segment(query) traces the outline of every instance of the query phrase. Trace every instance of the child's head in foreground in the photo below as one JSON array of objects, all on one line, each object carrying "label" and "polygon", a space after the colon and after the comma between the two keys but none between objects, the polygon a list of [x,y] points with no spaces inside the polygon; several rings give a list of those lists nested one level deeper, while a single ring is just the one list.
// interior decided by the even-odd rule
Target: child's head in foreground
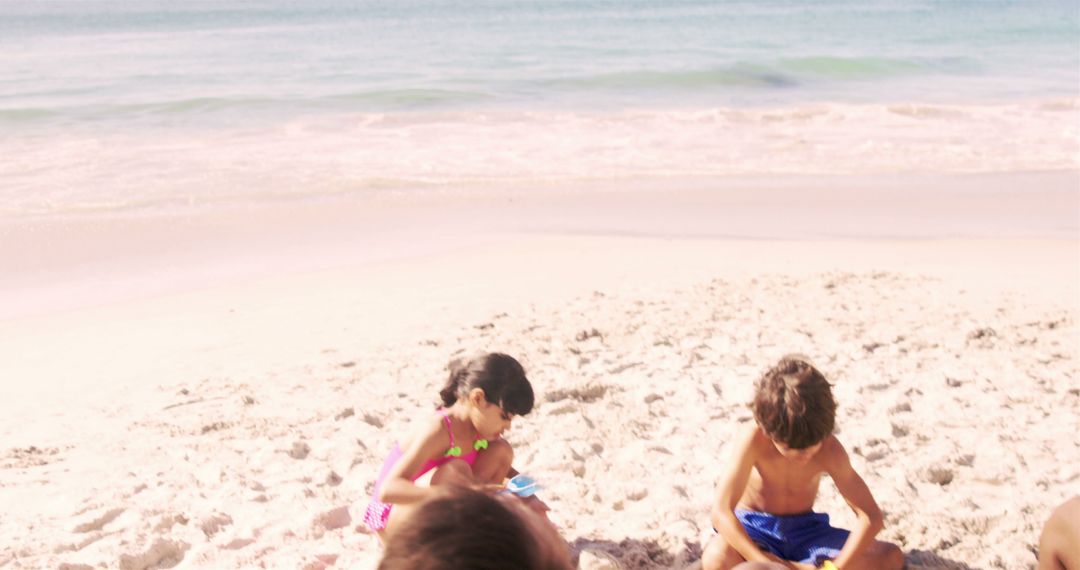
[{"label": "child's head in foreground", "polygon": [[458,569],[499,570],[510,568],[525,570],[570,570],[569,548],[545,517],[524,504],[522,500],[511,494],[493,496],[461,487],[447,487],[440,495],[423,503],[401,528],[388,537],[378,570],[454,570]]},{"label": "child's head in foreground", "polygon": [[470,418],[482,437],[493,439],[509,428],[513,417],[529,414],[534,404],[534,392],[521,364],[511,356],[500,353],[485,353],[466,362],[455,361],[451,363],[449,376],[446,384],[440,392],[441,405],[446,408],[461,404],[467,409]]},{"label": "child's head in foreground", "polygon": [[821,373],[803,357],[796,355],[789,355],[782,358],[758,380],[752,407],[755,419],[760,427],[773,441],[779,452],[787,458],[798,461],[807,461],[819,450],[822,443],[832,432],[834,427],[836,404],[829,384]]}]

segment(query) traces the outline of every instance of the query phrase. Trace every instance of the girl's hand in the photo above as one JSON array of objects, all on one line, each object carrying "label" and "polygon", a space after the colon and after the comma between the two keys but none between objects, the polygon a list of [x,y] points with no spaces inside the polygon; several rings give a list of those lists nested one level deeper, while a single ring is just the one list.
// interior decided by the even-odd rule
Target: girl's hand
[{"label": "girl's hand", "polygon": [[474,490],[482,492],[486,494],[493,495],[505,490],[505,485],[492,483],[473,483],[468,486]]},{"label": "girl's hand", "polygon": [[550,507],[535,495],[531,495],[527,497],[522,497],[508,493],[504,496],[511,498],[509,500],[517,502],[519,501],[522,506],[539,515],[550,524],[556,526],[547,514],[551,511]]},{"label": "girl's hand", "polygon": [[546,513],[552,510],[546,504],[535,495],[532,495],[522,500],[529,508],[546,517]]}]

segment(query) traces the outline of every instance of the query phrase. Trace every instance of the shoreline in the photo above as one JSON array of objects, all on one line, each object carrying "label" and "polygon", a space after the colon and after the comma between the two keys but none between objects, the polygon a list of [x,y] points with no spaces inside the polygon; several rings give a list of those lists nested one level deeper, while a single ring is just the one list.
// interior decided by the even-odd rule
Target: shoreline
[{"label": "shoreline", "polygon": [[440,254],[495,243],[509,235],[621,236],[646,239],[756,241],[904,241],[934,239],[1080,239],[1080,171],[997,174],[875,176],[776,176],[630,181],[400,193],[190,210],[172,214],[83,216],[0,220],[0,257],[8,272],[0,288],[0,321],[180,293],[285,274],[292,275]]}]

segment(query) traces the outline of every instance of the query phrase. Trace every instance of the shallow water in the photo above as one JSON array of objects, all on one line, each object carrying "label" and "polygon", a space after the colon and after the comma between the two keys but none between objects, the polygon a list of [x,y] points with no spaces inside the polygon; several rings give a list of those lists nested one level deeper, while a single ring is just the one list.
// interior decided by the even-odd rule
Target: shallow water
[{"label": "shallow water", "polygon": [[901,172],[980,172],[1077,168],[1080,85],[1080,7],[1070,1],[749,2],[524,0],[512,2],[403,1],[229,2],[6,0],[0,33],[0,217],[144,209],[438,187],[630,178],[762,174],[873,174]]}]

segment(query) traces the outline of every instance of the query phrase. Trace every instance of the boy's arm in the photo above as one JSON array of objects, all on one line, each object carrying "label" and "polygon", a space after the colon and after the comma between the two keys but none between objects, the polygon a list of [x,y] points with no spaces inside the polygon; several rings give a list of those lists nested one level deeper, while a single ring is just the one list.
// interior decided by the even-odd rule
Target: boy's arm
[{"label": "boy's arm", "polygon": [[754,441],[758,433],[758,428],[755,424],[737,443],[732,458],[718,482],[715,502],[712,508],[711,519],[714,527],[729,545],[737,551],[747,561],[775,561],[760,550],[751,539],[735,515],[734,511],[747,485],[756,457]]},{"label": "boy's arm", "polygon": [[851,465],[848,454],[838,440],[834,436],[830,441],[825,467],[840,493],[857,516],[857,521],[839,554],[834,561],[835,565],[842,569],[871,543],[883,527],[883,516],[867,485]]}]

